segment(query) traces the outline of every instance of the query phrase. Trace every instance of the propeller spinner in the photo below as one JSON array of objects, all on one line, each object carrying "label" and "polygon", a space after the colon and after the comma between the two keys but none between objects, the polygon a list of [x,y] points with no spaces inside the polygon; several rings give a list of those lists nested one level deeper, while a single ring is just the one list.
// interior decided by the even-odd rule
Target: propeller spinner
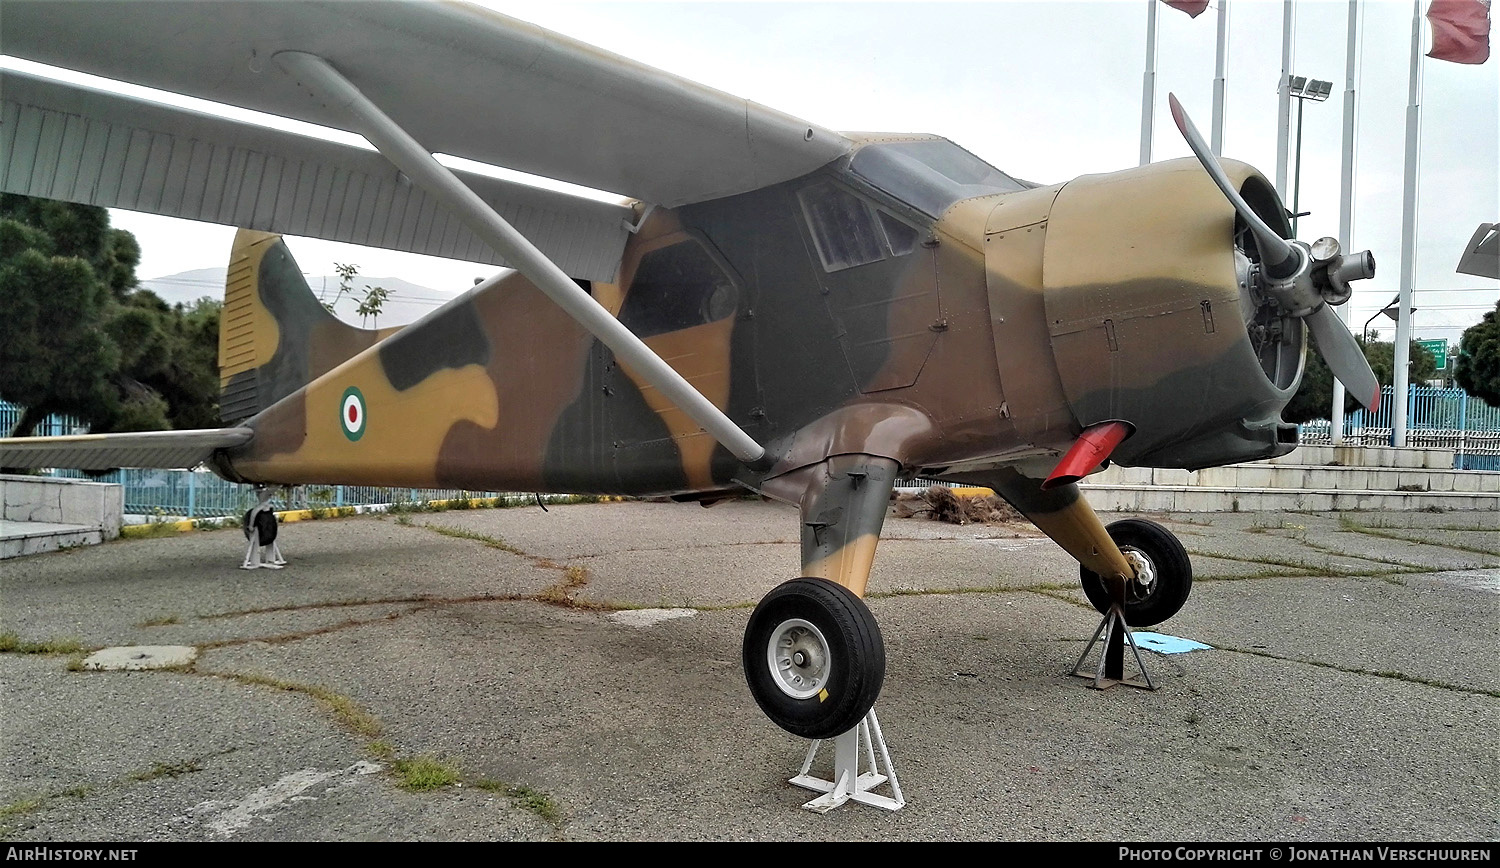
[{"label": "propeller spinner", "polygon": [[1331,307],[1346,302],[1352,293],[1351,281],[1374,276],[1374,258],[1368,250],[1344,256],[1336,239],[1324,238],[1311,245],[1282,237],[1259,216],[1238,192],[1175,96],[1169,93],[1169,103],[1175,123],[1207,173],[1236,210],[1254,238],[1261,259],[1256,279],[1261,291],[1288,315],[1305,319],[1330,370],[1361,405],[1373,411],[1379,407],[1380,386],[1356,339]]}]

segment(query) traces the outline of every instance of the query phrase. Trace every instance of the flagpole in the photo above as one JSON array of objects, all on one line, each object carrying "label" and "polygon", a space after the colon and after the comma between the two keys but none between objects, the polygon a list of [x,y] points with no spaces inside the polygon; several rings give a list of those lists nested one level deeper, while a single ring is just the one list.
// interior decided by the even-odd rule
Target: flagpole
[{"label": "flagpole", "polygon": [[1415,272],[1415,240],[1417,217],[1419,146],[1420,142],[1422,30],[1421,0],[1414,0],[1409,81],[1409,101],[1406,118],[1405,163],[1403,192],[1402,259],[1399,298],[1399,309],[1394,347],[1394,372],[1391,446],[1404,447],[1407,441],[1410,344],[1412,327],[1411,320]]},{"label": "flagpole", "polygon": [[1146,58],[1146,66],[1143,81],[1142,112],[1142,126],[1140,148],[1139,165],[1144,166],[1151,162],[1153,134],[1153,116],[1155,95],[1157,23],[1157,7],[1159,0],[1147,0],[1148,7]]},{"label": "flagpole", "polygon": [[1292,56],[1292,40],[1294,13],[1293,0],[1284,0],[1281,75],[1279,83],[1277,163],[1276,168],[1276,191],[1284,203],[1287,196],[1287,179],[1290,117],[1290,83]]},{"label": "flagpole", "polygon": [[[1339,237],[1341,249],[1354,250],[1352,242],[1356,124],[1356,83],[1358,71],[1359,49],[1358,32],[1359,0],[1350,0],[1348,12],[1348,38],[1346,50],[1346,89],[1344,93],[1341,180],[1340,224]],[[1334,377],[1331,413],[1330,440],[1333,446],[1343,445],[1345,388],[1342,382]],[[1334,308],[1340,319],[1347,326],[1351,304],[1347,303]]]},{"label": "flagpole", "polygon": [[1222,156],[1226,89],[1226,69],[1228,26],[1228,8],[1229,0],[1219,0],[1217,15],[1216,77],[1214,82],[1211,139],[1211,151],[1216,156]]}]

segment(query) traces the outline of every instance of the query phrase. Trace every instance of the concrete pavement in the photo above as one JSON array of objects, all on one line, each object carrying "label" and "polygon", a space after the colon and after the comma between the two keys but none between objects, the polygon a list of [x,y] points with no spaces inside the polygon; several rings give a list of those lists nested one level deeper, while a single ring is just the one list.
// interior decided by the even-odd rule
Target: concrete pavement
[{"label": "concrete pavement", "polygon": [[[894,813],[851,803],[822,816],[799,807],[816,794],[789,784],[809,745],[770,724],[750,697],[739,665],[741,634],[756,600],[798,571],[797,515],[787,506],[745,499],[711,507],[637,502],[365,516],[283,525],[287,569],[240,571],[244,540],[235,529],[117,542],[0,562],[0,822],[7,841],[1282,841],[1494,841],[1500,837],[1500,668],[1500,524],[1493,513],[1235,513],[1147,515],[1174,530],[1190,552],[1198,581],[1183,612],[1154,630],[1212,646],[1185,654],[1144,654],[1158,690],[1094,690],[1069,672],[1100,620],[1079,591],[1077,564],[1029,526],[958,526],[890,518],[869,589],[888,652],[888,679],[876,707],[908,805]],[[93,671],[82,665],[87,652],[114,646],[189,646],[197,659],[169,670]],[[424,766],[449,774],[452,782],[421,790]]]}]

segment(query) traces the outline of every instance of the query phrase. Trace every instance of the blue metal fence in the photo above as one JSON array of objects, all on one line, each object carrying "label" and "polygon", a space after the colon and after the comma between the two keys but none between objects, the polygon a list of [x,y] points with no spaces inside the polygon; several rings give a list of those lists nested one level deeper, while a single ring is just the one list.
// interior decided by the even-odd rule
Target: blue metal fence
[{"label": "blue metal fence", "polygon": [[[43,420],[32,433],[35,436],[63,436],[88,433],[88,428],[75,418],[57,415],[50,415]],[[20,421],[23,412],[22,408],[8,402],[0,401],[0,437],[11,436],[12,430]]]},{"label": "blue metal fence", "polygon": [[[1455,468],[1475,470],[1500,470],[1500,409],[1470,396],[1461,389],[1412,386],[1408,393],[1406,446],[1449,449],[1455,452]],[[1392,446],[1392,426],[1395,403],[1392,386],[1383,386],[1379,411],[1372,413],[1360,410],[1345,417],[1344,442],[1350,445]],[[1309,444],[1325,444],[1331,442],[1330,421],[1316,420],[1300,426],[1301,442]]]},{"label": "blue metal fence", "polygon": [[[180,470],[124,468],[93,477],[76,470],[52,470],[50,475],[118,484],[124,487],[124,512],[129,516],[188,518],[238,517],[259,501],[253,486],[229,482],[206,470]],[[294,487],[288,492],[279,488],[271,502],[276,510],[303,509],[328,509],[350,506],[392,505],[419,505],[431,502],[507,497],[518,500],[529,498],[531,494],[471,491],[455,489],[388,488],[384,487],[307,485]]]},{"label": "blue metal fence", "polygon": [[[50,475],[69,478],[82,478],[123,485],[125,495],[124,512],[131,516],[203,518],[240,516],[259,500],[252,486],[229,482],[206,470],[181,470],[124,468],[93,476],[77,470],[57,469],[47,471]],[[425,489],[360,486],[298,486],[288,495],[281,491],[271,500],[277,510],[355,506],[419,504],[435,501],[501,497],[530,498],[530,494],[467,491],[455,489]],[[32,436],[60,436],[89,433],[87,427],[72,417],[51,415],[35,428]],[[0,400],[0,437],[9,435],[22,416],[22,407]]]}]

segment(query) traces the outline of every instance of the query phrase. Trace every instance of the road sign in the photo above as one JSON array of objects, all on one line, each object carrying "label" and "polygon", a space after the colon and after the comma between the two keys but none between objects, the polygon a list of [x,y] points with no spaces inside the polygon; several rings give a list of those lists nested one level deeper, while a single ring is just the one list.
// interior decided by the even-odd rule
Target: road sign
[{"label": "road sign", "polygon": [[1442,371],[1447,369],[1447,360],[1448,342],[1443,339],[1432,339],[1415,341],[1432,354],[1436,362],[1436,370]]}]

